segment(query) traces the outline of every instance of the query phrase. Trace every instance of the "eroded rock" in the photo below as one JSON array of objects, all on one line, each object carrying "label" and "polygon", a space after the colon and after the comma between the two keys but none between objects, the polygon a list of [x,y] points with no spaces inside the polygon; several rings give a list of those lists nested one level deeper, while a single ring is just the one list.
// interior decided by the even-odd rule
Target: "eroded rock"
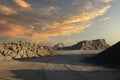
[{"label": "eroded rock", "polygon": [[15,42],[8,43],[4,43],[0,44],[0,53],[4,56],[9,56],[16,59],[21,58],[25,58],[38,57],[43,56],[54,55],[54,53],[52,49],[50,47],[46,46],[42,46],[38,44],[33,43],[35,44],[33,44],[28,42],[22,42],[21,41],[14,43]]},{"label": "eroded rock", "polygon": [[71,46],[60,48],[57,49],[59,50],[103,50],[108,48],[110,46],[106,43],[105,39],[97,39],[95,40],[87,40],[79,42],[76,44]]}]

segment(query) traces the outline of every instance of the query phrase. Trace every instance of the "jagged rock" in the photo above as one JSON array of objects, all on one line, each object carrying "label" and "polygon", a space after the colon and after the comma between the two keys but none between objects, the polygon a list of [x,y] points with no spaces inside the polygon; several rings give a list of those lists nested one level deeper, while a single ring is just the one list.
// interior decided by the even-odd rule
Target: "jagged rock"
[{"label": "jagged rock", "polygon": [[113,64],[120,65],[120,42],[117,43],[104,51],[98,54],[91,58],[93,61],[98,62],[105,64]]},{"label": "jagged rock", "polygon": [[4,56],[9,56],[16,59],[21,58],[25,58],[38,57],[43,56],[54,55],[54,53],[52,49],[50,47],[46,46],[42,46],[38,44],[33,43],[35,44],[33,44],[28,42],[22,42],[20,41],[16,43],[13,42],[9,43],[4,43],[0,44],[0,54],[2,54]]},{"label": "jagged rock", "polygon": [[76,44],[71,46],[60,48],[57,49],[59,50],[100,50],[108,48],[110,46],[106,43],[105,39],[97,39],[95,40],[87,40],[79,42]]}]

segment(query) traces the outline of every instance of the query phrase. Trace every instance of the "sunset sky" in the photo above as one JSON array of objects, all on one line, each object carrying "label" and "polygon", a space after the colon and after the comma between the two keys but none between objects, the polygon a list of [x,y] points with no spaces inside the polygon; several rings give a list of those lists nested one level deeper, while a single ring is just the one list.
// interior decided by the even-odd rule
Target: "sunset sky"
[{"label": "sunset sky", "polygon": [[0,0],[0,42],[9,41],[25,40],[34,42],[49,43],[57,43],[61,42],[65,44],[66,45],[70,45],[78,42],[84,40],[100,39],[103,38],[111,45],[119,41],[120,41],[120,0]]}]

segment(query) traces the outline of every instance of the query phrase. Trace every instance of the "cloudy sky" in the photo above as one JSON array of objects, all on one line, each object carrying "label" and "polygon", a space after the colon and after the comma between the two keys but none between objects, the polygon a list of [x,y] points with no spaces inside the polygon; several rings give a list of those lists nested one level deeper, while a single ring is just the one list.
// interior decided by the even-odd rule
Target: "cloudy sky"
[{"label": "cloudy sky", "polygon": [[120,15],[120,9],[119,11],[120,5],[119,6],[120,0],[0,0],[0,40],[1,42],[5,41],[22,40],[27,40],[35,42],[50,43],[57,43],[62,42],[66,44],[66,45],[70,45],[74,43],[78,42],[82,40],[89,40],[101,38],[105,38],[108,42],[109,44],[113,44],[118,41],[120,40],[120,35],[119,37],[120,31]]}]

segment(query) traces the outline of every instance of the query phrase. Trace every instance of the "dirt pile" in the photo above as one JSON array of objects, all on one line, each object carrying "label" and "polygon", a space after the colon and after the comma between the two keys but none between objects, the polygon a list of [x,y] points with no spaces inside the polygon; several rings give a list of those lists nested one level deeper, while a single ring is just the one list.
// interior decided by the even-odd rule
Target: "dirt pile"
[{"label": "dirt pile", "polygon": [[105,64],[113,64],[120,65],[120,42],[117,43],[104,51],[98,54],[91,58],[95,61],[98,62]]}]

